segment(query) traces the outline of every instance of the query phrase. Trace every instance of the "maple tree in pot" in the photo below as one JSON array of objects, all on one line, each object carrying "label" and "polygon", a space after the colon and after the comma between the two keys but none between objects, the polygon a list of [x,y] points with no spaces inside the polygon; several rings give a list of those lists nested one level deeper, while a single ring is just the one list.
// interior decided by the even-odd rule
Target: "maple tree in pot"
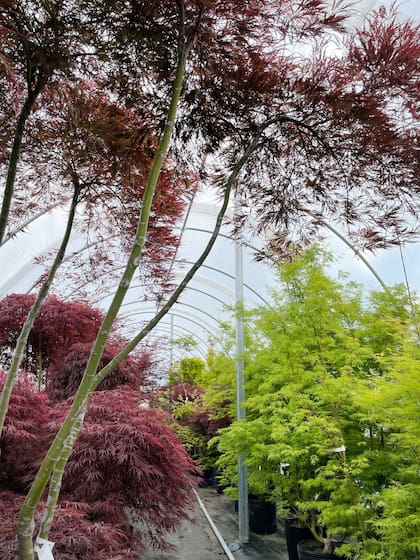
[{"label": "maple tree in pot", "polygon": [[[141,542],[148,542],[161,547],[165,547],[165,534],[178,526],[181,520],[187,518],[192,496],[192,487],[196,485],[199,472],[183,446],[168,424],[169,416],[161,411],[143,406],[139,393],[126,388],[96,392],[91,398],[82,429],[64,473],[62,484],[62,499],[87,502],[90,506],[90,518],[130,528],[130,518],[126,512],[129,507],[137,529],[137,536]],[[70,403],[64,402],[54,406],[54,420],[49,429],[53,431],[58,428]]]},{"label": "maple tree in pot", "polygon": [[[126,551],[134,546],[139,552],[149,545],[167,549],[166,533],[176,528],[182,519],[186,519],[192,494],[192,487],[196,485],[199,472],[177,437],[168,425],[168,415],[158,410],[142,407],[141,394],[128,387],[97,392],[92,398],[86,416],[85,423],[64,474],[61,500],[58,504],[57,517],[51,528],[51,539],[57,543],[57,550],[75,553],[81,548],[87,551],[95,547],[105,553],[124,546]],[[47,394],[38,392],[29,376],[21,376],[14,388],[0,446],[2,454],[2,478],[0,500],[11,500],[16,504],[21,504],[26,487],[31,483],[45,452],[70,405],[70,400],[48,405]],[[16,526],[16,519],[12,516],[4,522],[10,529],[10,538],[15,542],[13,530]],[[13,545],[4,537],[0,542],[0,558]],[[97,529],[104,524],[109,530],[105,540],[105,531]],[[43,507],[36,516],[39,524]]]},{"label": "maple tree in pot", "polygon": [[[69,502],[63,501],[57,507],[57,512],[51,531],[51,540],[55,543],[53,553],[62,560],[78,560],[83,557],[92,560],[114,560],[119,557],[125,560],[137,560],[141,558],[141,547],[134,551],[130,547],[130,539],[125,532],[118,527],[109,523],[95,521],[90,519],[88,504],[79,502]],[[2,530],[0,534],[0,558],[10,560],[18,560],[17,541],[15,537],[17,528],[17,517],[25,496],[6,490],[0,490],[0,509],[2,513]],[[38,509],[36,515],[37,528],[44,508],[42,503]]]}]

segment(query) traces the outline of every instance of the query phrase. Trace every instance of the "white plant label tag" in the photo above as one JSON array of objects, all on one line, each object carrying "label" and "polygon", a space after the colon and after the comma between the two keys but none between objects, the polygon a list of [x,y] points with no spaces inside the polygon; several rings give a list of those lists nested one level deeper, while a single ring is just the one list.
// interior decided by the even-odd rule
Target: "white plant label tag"
[{"label": "white plant label tag", "polygon": [[39,537],[37,537],[34,548],[34,550],[37,554],[39,560],[54,560],[54,555],[53,557],[52,549],[55,543]]},{"label": "white plant label tag", "polygon": [[346,447],[343,445],[340,446],[332,449],[330,451],[335,453],[339,453],[344,452],[346,451]]}]

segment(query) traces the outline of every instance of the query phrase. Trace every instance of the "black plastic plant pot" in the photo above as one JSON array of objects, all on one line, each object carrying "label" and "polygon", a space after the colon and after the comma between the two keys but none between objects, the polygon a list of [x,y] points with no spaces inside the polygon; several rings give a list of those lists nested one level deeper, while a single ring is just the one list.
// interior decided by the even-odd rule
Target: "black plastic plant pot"
[{"label": "black plastic plant pot", "polygon": [[323,544],[313,539],[310,540],[304,540],[297,544],[298,558],[300,560],[341,560],[338,556],[333,553],[329,553],[323,552]]},{"label": "black plastic plant pot", "polygon": [[203,474],[204,484],[205,486],[210,487],[215,487],[217,484],[216,476],[217,472],[215,467],[210,467],[206,469],[205,469]]},{"label": "black plastic plant pot", "polygon": [[271,534],[277,532],[276,511],[276,507],[275,503],[256,499],[249,499],[249,529],[253,532],[259,534]]},{"label": "black plastic plant pot", "polygon": [[298,560],[298,554],[297,547],[298,543],[306,539],[307,540],[312,538],[312,534],[310,530],[307,526],[300,525],[297,519],[290,518],[286,518],[284,523],[285,525],[285,533],[288,552],[289,560]]}]

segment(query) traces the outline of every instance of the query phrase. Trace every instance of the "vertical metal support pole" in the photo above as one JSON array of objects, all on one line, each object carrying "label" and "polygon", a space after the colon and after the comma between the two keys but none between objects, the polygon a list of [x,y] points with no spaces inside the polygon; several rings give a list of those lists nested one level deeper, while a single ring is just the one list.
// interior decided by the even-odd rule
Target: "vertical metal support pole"
[{"label": "vertical metal support pole", "polygon": [[174,334],[174,316],[171,312],[170,317],[170,364],[171,368],[173,364],[173,354]]},{"label": "vertical metal support pole", "polygon": [[173,362],[173,355],[174,333],[174,316],[171,312],[170,317],[169,334],[170,340],[169,338],[170,361],[168,381],[168,412],[170,415],[172,411],[171,400],[171,378]]},{"label": "vertical metal support pole", "polygon": [[[243,269],[242,246],[239,238],[235,242],[235,289],[236,311],[236,400],[237,420],[245,420],[245,409],[243,405],[245,398],[244,375],[244,357],[245,345],[244,328],[243,305]],[[249,539],[248,495],[247,470],[244,456],[238,456],[238,511],[239,543],[247,543]]]}]

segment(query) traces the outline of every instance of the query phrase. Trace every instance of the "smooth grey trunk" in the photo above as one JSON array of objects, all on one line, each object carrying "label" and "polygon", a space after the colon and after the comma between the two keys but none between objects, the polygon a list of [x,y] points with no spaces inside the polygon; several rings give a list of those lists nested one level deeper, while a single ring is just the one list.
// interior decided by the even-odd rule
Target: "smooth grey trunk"
[{"label": "smooth grey trunk", "polygon": [[45,539],[48,539],[49,534],[53,520],[55,511],[59,496],[65,467],[71,454],[76,440],[81,428],[86,410],[87,402],[85,408],[80,411],[78,420],[75,423],[74,429],[66,439],[63,446],[61,455],[55,463],[49,486],[49,491],[46,506],[42,518],[38,537]]}]

